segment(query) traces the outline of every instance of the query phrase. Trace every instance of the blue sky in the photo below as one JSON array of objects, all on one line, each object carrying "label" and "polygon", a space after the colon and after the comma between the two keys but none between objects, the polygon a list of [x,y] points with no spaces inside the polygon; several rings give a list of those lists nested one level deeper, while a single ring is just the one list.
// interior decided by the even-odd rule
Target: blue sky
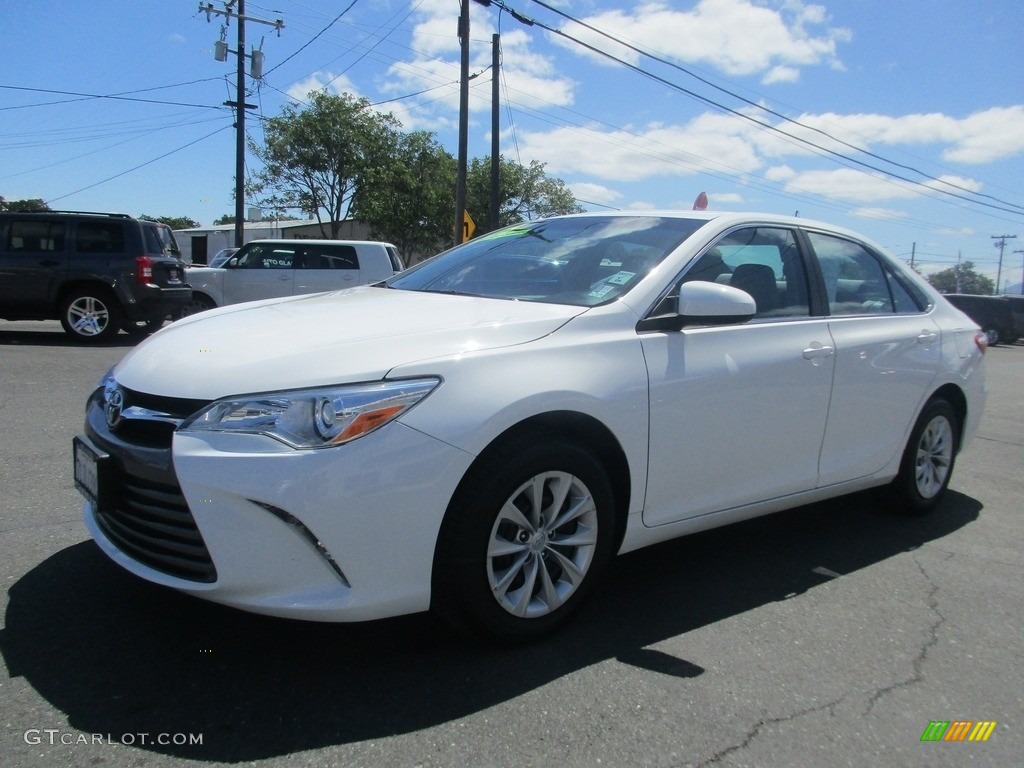
[{"label": "blue sky", "polygon": [[[968,258],[994,279],[999,263],[993,235],[1017,235],[1006,243],[1001,284],[1021,282],[1024,240],[1024,6],[1020,0],[822,0],[693,0],[628,4],[598,0],[509,0],[508,6],[540,23],[528,27],[497,8],[471,4],[471,73],[480,72],[471,89],[470,157],[490,154],[490,35],[500,31],[502,42],[501,152],[522,163],[538,160],[567,183],[587,208],[689,208],[700,190],[708,192],[711,208],[792,213],[857,229],[928,273]],[[8,199],[41,197],[57,208],[189,216],[205,224],[233,209],[234,136],[232,114],[221,102],[233,98],[234,63],[215,62],[211,52],[223,22],[207,20],[191,0],[108,2],[104,0],[0,0],[0,194]],[[271,27],[249,23],[247,41],[263,48],[265,78],[251,87],[248,129],[259,138],[259,115],[272,116],[313,88],[352,92],[393,113],[407,130],[428,129],[455,155],[457,146],[458,90],[457,0],[246,0],[247,15],[285,21],[280,37]],[[631,68],[597,55],[581,43],[622,58]],[[234,48],[234,25],[226,36]]]}]

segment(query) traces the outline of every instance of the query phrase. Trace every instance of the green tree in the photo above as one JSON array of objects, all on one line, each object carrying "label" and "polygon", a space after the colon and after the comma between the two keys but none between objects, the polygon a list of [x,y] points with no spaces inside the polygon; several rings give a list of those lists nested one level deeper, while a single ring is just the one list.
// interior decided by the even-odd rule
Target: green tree
[{"label": "green tree", "polygon": [[317,220],[325,237],[336,237],[359,185],[370,169],[388,164],[398,133],[398,122],[391,116],[374,112],[368,100],[347,94],[333,95],[322,91],[310,94],[308,107],[286,106],[280,115],[264,121],[264,144],[250,143],[250,149],[263,164],[263,168],[248,181],[247,192],[256,196],[262,195],[260,206],[275,209],[297,208]]},{"label": "green tree", "polygon": [[195,220],[185,216],[175,217],[164,216],[156,217],[145,214],[140,214],[138,218],[147,220],[156,221],[167,225],[173,230],[178,230],[199,227],[200,223]]},{"label": "green tree", "polygon": [[361,184],[354,197],[351,212],[353,217],[369,226],[371,236],[395,244],[407,265],[418,257],[431,255],[453,244],[454,192],[456,173],[456,160],[438,144],[432,133],[421,131],[398,135],[391,161],[373,166],[364,172]]},{"label": "green tree", "polygon": [[235,220],[234,215],[230,214],[224,214],[213,221],[213,225],[216,226],[234,224]]},{"label": "green tree", "polygon": [[[499,227],[547,216],[581,212],[585,210],[576,202],[573,194],[561,179],[547,176],[544,163],[534,160],[525,166],[501,156],[499,160]],[[489,231],[489,220],[491,181],[490,157],[472,159],[467,170],[467,208],[477,225],[477,234]]]},{"label": "green tree", "polygon": [[24,212],[39,211],[46,211],[51,210],[44,200],[39,198],[30,199],[14,200],[9,201],[0,196],[0,211]]},{"label": "green tree", "polygon": [[959,293],[979,295],[993,295],[995,286],[993,280],[979,273],[975,270],[973,262],[965,261],[955,266],[932,274],[927,277],[930,284],[942,293]]}]

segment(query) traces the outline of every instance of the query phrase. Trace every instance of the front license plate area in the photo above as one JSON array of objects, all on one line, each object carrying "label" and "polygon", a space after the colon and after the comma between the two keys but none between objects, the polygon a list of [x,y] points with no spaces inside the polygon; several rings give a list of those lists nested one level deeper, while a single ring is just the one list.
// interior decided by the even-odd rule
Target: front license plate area
[{"label": "front license plate area", "polygon": [[110,508],[112,504],[112,494],[114,490],[111,475],[111,457],[97,449],[80,437],[73,437],[74,482],[77,489],[94,507],[97,511]]}]

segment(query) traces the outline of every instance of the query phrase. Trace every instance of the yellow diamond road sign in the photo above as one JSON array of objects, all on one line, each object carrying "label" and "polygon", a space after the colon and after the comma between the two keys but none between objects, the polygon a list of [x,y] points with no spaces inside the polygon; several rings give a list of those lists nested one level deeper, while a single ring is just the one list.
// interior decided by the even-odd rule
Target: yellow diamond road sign
[{"label": "yellow diamond road sign", "polygon": [[463,240],[469,240],[474,234],[476,227],[475,223],[470,215],[468,211],[464,211],[463,230]]}]

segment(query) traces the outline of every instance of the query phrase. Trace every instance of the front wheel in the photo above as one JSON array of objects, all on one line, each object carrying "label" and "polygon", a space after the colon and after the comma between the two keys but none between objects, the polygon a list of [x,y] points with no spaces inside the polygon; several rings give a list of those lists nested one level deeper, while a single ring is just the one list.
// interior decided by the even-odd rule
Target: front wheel
[{"label": "front wheel", "polygon": [[434,608],[453,623],[505,642],[534,639],[556,628],[581,604],[611,556],[614,536],[614,496],[603,466],[586,448],[551,435],[522,438],[493,451],[473,468],[452,500],[443,525],[435,559]]},{"label": "front wheel", "polygon": [[945,399],[934,399],[927,403],[913,429],[902,459],[899,473],[887,490],[893,510],[906,514],[923,514],[937,506],[945,494],[952,474],[959,443],[959,420],[952,406]]},{"label": "front wheel", "polygon": [[985,328],[984,332],[988,339],[988,344],[991,346],[996,346],[1000,341],[1000,334],[997,328]]}]

